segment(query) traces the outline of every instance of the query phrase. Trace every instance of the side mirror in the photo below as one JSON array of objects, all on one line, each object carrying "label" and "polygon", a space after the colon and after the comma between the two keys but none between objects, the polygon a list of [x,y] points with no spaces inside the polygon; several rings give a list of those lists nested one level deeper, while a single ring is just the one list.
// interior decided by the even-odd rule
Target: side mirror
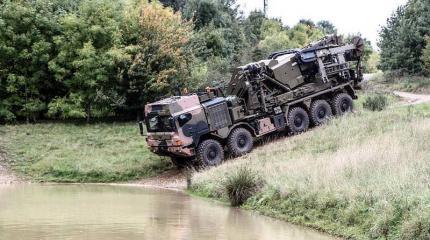
[{"label": "side mirror", "polygon": [[146,136],[145,132],[144,134],[144,129],[143,122],[142,121],[138,121],[140,122],[138,123],[141,136]]},{"label": "side mirror", "polygon": [[192,114],[190,113],[184,113],[186,114],[181,114],[178,118],[178,122],[181,128],[183,126],[192,119]]}]

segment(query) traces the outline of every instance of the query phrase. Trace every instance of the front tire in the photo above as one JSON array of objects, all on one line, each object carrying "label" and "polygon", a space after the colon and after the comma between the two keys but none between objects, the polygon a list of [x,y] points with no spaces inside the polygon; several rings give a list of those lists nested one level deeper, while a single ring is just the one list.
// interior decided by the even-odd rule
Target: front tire
[{"label": "front tire", "polygon": [[332,116],[332,111],[330,106],[328,102],[324,100],[316,100],[311,104],[310,111],[310,119],[313,125],[315,126],[319,126],[324,124],[329,121]]},{"label": "front tire", "polygon": [[247,130],[243,128],[235,128],[231,133],[228,139],[227,144],[228,148],[230,152],[234,157],[238,157],[244,155],[248,153],[252,150],[253,146],[253,138],[250,132]]},{"label": "front tire", "polygon": [[353,101],[352,97],[348,94],[344,93],[340,93],[335,96],[332,103],[332,106],[334,114],[338,116],[341,116],[353,110]]},{"label": "front tire", "polygon": [[288,128],[290,133],[294,135],[294,134],[298,134],[307,131],[309,127],[309,117],[307,113],[303,108],[299,107],[294,107],[289,111],[288,116]]},{"label": "front tire", "polygon": [[222,145],[217,141],[212,139],[208,139],[199,144],[197,151],[196,157],[199,164],[200,164],[204,167],[208,167],[217,166],[221,164],[224,159],[224,151]]}]

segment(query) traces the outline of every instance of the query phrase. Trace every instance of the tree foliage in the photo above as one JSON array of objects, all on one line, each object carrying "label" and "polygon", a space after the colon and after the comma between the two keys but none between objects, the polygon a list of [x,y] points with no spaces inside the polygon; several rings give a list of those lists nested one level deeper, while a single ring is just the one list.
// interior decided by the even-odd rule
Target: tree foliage
[{"label": "tree foliage", "polygon": [[330,23],[332,22],[325,20],[321,20],[323,21],[320,21],[315,25],[319,28],[326,34],[337,34],[337,30],[333,23]]},{"label": "tree foliage", "polygon": [[263,40],[259,42],[259,46],[267,56],[272,52],[279,51],[287,49],[296,48],[300,48],[305,46],[311,42],[315,41],[319,39],[324,36],[323,31],[318,28],[312,27],[308,24],[300,23],[296,25],[290,29],[285,28],[279,20],[268,19],[263,22],[262,27]]},{"label": "tree foliage", "polygon": [[190,66],[194,56],[184,46],[188,45],[192,32],[192,24],[182,20],[180,13],[174,13],[170,8],[164,8],[160,5],[156,3],[149,4],[140,4],[137,8],[134,6],[127,10],[130,14],[127,19],[129,28],[123,35],[132,37],[126,37],[127,49],[131,57],[127,63],[125,82],[128,90],[127,99],[129,106],[140,108],[148,101],[157,97],[169,94],[180,94],[181,89],[193,87],[195,83],[189,81],[188,77],[190,74]]},{"label": "tree foliage", "polygon": [[283,25],[281,20],[268,18],[260,11],[253,11],[246,17],[242,15],[235,0],[94,0],[0,0],[0,122],[22,120],[35,121],[39,118],[86,118],[88,122],[94,117],[141,114],[143,106],[147,103],[168,95],[177,95],[185,88],[193,90],[211,85],[223,86],[229,81],[233,67],[266,58],[271,52],[304,46],[328,33],[334,32],[335,28],[330,22],[322,21],[316,24],[310,20],[304,20],[292,27]]},{"label": "tree foliage", "polygon": [[423,62],[425,66],[427,71],[430,72],[430,37],[426,37],[426,46],[423,50],[421,59]]},{"label": "tree foliage", "polygon": [[[110,112],[116,91],[115,86],[118,73],[117,61],[121,61],[124,56],[124,52],[121,48],[121,32],[119,31],[121,11],[120,5],[116,5],[109,1],[83,1],[77,11],[61,16],[59,20],[62,28],[61,33],[54,37],[54,42],[57,52],[55,58],[49,62],[49,68],[55,76],[57,82],[61,82],[68,91],[63,97],[68,104],[64,105],[67,110],[71,102],[79,105],[73,107],[89,120],[93,112]],[[70,97],[74,98],[73,95],[78,95],[81,101],[77,101],[66,99]],[[66,111],[60,111],[62,116],[67,117],[75,117],[75,114],[69,116]],[[56,103],[62,103],[56,98]]]},{"label": "tree foliage", "polygon": [[398,8],[387,21],[387,25],[383,27],[380,32],[381,41],[378,43],[381,50],[381,62],[380,66],[382,70],[397,70],[408,73],[416,74],[424,72],[424,64],[421,60],[421,56],[426,45],[425,37],[430,35],[430,0],[409,0],[406,5]]},{"label": "tree foliage", "polygon": [[49,71],[48,64],[54,55],[53,37],[58,33],[59,29],[56,16],[53,12],[53,6],[45,5],[43,1],[33,3],[23,2],[18,4],[13,1],[6,1],[1,5],[0,12],[0,94],[2,96],[0,100],[0,118],[4,118],[8,120],[14,120],[17,115],[27,118],[36,118],[37,114],[46,109],[45,102],[50,100],[52,96],[51,91],[56,88],[56,83]]}]

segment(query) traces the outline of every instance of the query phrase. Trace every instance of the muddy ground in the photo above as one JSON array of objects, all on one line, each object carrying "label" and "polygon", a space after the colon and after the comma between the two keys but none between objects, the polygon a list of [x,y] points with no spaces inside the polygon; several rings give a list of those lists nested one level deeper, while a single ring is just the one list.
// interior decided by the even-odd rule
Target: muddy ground
[{"label": "muddy ground", "polygon": [[6,153],[0,149],[0,184],[11,184],[19,182],[22,182],[22,180],[20,179],[8,169],[6,162]]}]

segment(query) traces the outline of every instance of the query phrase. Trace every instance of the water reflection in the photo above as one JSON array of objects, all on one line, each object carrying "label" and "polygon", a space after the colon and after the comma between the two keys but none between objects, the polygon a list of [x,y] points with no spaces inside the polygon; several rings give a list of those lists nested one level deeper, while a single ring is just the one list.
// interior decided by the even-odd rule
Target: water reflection
[{"label": "water reflection", "polygon": [[216,239],[242,239],[246,240],[255,239],[332,239],[319,233],[247,212],[218,205],[204,200],[193,198],[179,192],[128,187],[89,185],[28,185],[6,186],[0,185],[0,239],[16,240],[20,239],[90,239],[94,240],[117,239]]}]

